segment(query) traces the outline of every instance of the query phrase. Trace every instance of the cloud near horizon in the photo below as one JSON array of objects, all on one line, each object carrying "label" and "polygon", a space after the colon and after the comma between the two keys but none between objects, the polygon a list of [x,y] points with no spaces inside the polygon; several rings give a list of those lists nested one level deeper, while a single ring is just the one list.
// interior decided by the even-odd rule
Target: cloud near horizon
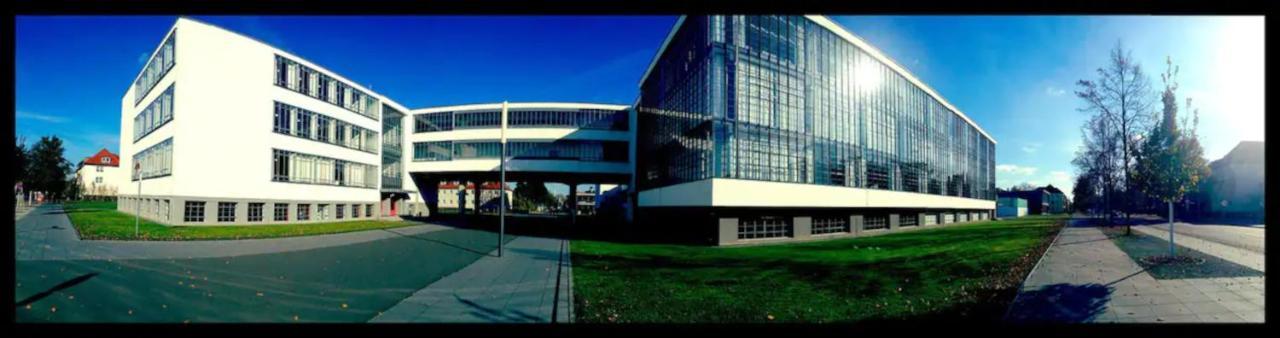
[{"label": "cloud near horizon", "polygon": [[24,119],[41,121],[51,123],[61,123],[66,122],[66,118],[58,116],[42,114],[24,111],[17,111],[15,115],[17,119]]}]

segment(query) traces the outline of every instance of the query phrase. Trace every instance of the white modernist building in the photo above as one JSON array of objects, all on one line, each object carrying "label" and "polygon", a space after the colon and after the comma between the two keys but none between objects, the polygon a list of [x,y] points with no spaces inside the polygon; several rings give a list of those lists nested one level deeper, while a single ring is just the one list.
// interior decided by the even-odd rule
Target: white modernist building
[{"label": "white modernist building", "polygon": [[119,160],[119,156],[105,149],[101,149],[99,152],[81,161],[76,172],[81,196],[90,198],[103,197],[114,197],[123,182]]},{"label": "white modernist building", "polygon": [[[384,195],[400,194],[399,202],[413,197],[403,174],[380,175],[384,158],[382,140],[399,141],[397,135],[383,135],[384,125],[398,125],[406,108],[352,81],[298,56],[236,33],[184,17],[177,20],[121,100],[120,144],[122,175],[119,210],[131,213],[140,209],[142,216],[166,224],[193,225],[319,222],[380,217]],[[382,182],[385,175],[401,180]]]},{"label": "white modernist building", "polygon": [[[567,184],[573,194],[579,184],[628,183],[634,167],[632,163],[633,116],[629,106],[585,103],[523,102],[504,104],[507,111],[507,181],[554,182]],[[438,199],[426,201],[430,209],[439,206],[438,193],[427,193],[428,187],[438,189],[441,182],[472,182],[467,186],[484,187],[484,182],[499,182],[501,119],[504,103],[436,107],[413,110],[413,129],[407,141],[412,155],[405,169],[428,198]]]}]

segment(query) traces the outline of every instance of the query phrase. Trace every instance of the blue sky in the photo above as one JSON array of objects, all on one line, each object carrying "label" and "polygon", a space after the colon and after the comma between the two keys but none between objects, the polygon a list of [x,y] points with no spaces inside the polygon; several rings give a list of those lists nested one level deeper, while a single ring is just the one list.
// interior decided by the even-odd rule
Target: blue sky
[{"label": "blue sky", "polygon": [[[1166,55],[1180,66],[1181,97],[1191,96],[1201,112],[1200,133],[1209,159],[1220,158],[1241,140],[1263,140],[1263,21],[1261,17],[1157,16],[839,16],[834,19],[902,64],[979,124],[997,140],[997,185],[1004,187],[1023,182],[1061,186],[1069,193],[1073,171],[1069,162],[1080,140],[1079,127],[1087,115],[1076,111],[1081,102],[1072,95],[1077,79],[1094,79],[1094,70],[1105,64],[1108,49],[1121,39],[1159,88]],[[411,108],[494,101],[575,101],[629,104],[636,98],[637,82],[677,17],[672,16],[410,17],[234,16],[195,16],[201,20],[254,37],[329,68]],[[53,16],[16,18],[16,132],[31,141],[53,133],[65,139],[68,159],[74,162],[104,147],[116,152],[118,146],[120,98],[176,17],[169,16],[124,16],[90,17]]]}]

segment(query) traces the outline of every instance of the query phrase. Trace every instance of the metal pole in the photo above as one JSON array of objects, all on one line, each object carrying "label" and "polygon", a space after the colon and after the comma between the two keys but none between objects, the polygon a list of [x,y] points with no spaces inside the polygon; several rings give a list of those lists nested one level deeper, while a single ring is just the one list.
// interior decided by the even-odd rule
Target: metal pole
[{"label": "metal pole", "polygon": [[140,211],[140,206],[141,190],[142,178],[140,174],[140,166],[135,162],[135,171],[138,175],[138,192],[137,196],[134,201],[135,205],[135,238],[139,237]]},{"label": "metal pole", "polygon": [[1173,219],[1173,207],[1172,202],[1168,202],[1169,218],[1168,222],[1169,232],[1169,249],[1170,257],[1176,256],[1175,255],[1174,232],[1173,228],[1174,224]]},{"label": "metal pole", "polygon": [[498,256],[502,258],[503,248],[503,240],[505,236],[505,210],[507,205],[505,171],[505,161],[507,156],[506,151],[506,143],[505,131],[507,127],[507,121],[508,105],[505,100],[502,105],[500,135],[501,144],[500,155],[500,184],[499,188],[500,200],[500,230],[498,240]]}]

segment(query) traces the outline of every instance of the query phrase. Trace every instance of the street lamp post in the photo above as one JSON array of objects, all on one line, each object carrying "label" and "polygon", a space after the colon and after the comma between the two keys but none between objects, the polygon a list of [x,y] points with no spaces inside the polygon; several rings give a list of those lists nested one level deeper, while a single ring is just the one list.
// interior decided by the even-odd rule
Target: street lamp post
[{"label": "street lamp post", "polygon": [[135,174],[138,178],[138,192],[137,196],[134,201],[135,205],[135,238],[139,237],[140,211],[140,204],[142,179],[140,172],[141,167],[139,162],[135,162],[134,169]]},{"label": "street lamp post", "polygon": [[507,205],[505,171],[506,149],[507,141],[506,143],[505,131],[507,127],[508,103],[504,101],[502,107],[501,116],[500,139],[500,184],[499,188],[500,200],[500,230],[498,240],[498,256],[502,258],[503,250],[503,241],[505,234],[505,210]]}]

